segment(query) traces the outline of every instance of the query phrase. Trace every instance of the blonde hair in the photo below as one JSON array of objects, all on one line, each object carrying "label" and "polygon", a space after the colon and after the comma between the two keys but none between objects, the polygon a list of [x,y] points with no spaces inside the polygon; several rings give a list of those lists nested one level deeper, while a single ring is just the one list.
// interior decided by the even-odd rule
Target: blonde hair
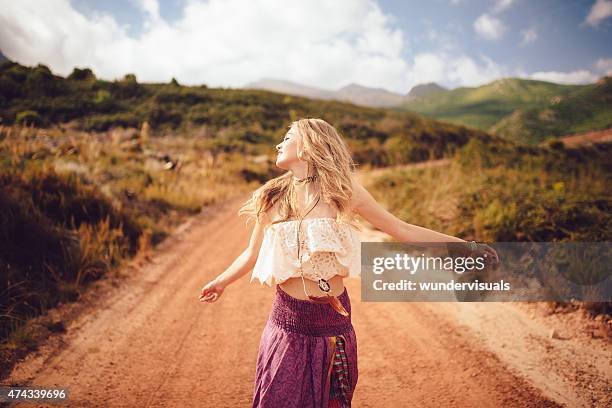
[{"label": "blonde hair", "polygon": [[[297,155],[299,159],[307,162],[309,166],[313,170],[312,174],[317,176],[313,182],[317,184],[321,200],[337,209],[337,222],[350,224],[361,231],[361,227],[355,220],[354,214],[350,207],[352,195],[352,178],[355,172],[356,165],[353,160],[347,145],[336,129],[324,120],[315,118],[308,118],[292,122],[299,136],[297,140]],[[289,220],[298,215],[297,206],[293,192],[293,175],[290,170],[281,175],[268,181],[256,190],[243,206],[237,211],[239,216],[245,214],[249,217],[247,221],[252,218],[261,221],[262,213],[266,213],[277,204],[280,218],[266,226]]]}]

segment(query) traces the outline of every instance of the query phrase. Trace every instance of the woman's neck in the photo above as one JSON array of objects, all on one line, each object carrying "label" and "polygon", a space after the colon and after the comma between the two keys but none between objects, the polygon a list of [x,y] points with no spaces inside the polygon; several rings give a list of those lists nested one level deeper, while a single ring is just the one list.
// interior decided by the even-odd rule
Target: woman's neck
[{"label": "woman's neck", "polygon": [[319,192],[318,183],[308,183],[303,185],[294,186],[294,190],[296,194],[296,198],[298,206],[301,206],[299,214],[303,214],[311,208],[317,200]]}]

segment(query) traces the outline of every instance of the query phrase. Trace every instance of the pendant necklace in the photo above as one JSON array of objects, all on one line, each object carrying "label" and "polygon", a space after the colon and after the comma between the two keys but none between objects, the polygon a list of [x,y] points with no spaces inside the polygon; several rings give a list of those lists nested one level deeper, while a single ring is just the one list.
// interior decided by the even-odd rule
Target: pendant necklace
[{"label": "pendant necklace", "polygon": [[299,220],[296,236],[297,236],[297,250],[300,272],[303,284],[304,292],[309,299],[317,303],[329,303],[332,307],[335,310],[343,316],[349,316],[349,314],[337,297],[333,296],[329,294],[331,288],[327,280],[323,279],[316,269],[311,255],[311,262],[313,270],[319,278],[318,282],[318,286],[321,291],[325,293],[325,296],[319,297],[307,294],[302,265],[302,258],[300,255],[300,244],[299,235],[301,224],[305,216],[315,208],[320,199],[320,193],[317,193],[318,197],[313,207],[301,217],[298,216]]},{"label": "pendant necklace", "polygon": [[[320,195],[319,195],[313,207],[302,217],[298,217],[299,221],[297,231],[298,252],[298,256],[300,263],[300,271],[302,275],[303,280],[302,262],[302,258],[300,255],[300,247],[301,247],[299,239],[299,233],[302,221],[303,221],[304,217],[314,209],[318,203],[320,199]],[[324,278],[319,278],[318,285],[321,291],[328,293],[331,289],[329,284]]]}]

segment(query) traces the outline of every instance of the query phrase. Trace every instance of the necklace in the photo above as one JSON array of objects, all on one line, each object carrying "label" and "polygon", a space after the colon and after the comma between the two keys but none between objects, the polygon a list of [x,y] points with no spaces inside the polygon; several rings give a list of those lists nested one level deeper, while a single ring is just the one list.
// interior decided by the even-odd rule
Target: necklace
[{"label": "necklace", "polygon": [[[300,249],[299,234],[301,223],[306,215],[315,208],[320,199],[319,195],[314,205],[303,217],[299,217],[299,222],[297,231],[298,247],[298,256],[300,263],[300,271],[302,275],[303,280],[302,259],[299,253]],[[328,282],[324,278],[319,278],[318,285],[321,290],[326,293],[330,292],[330,287]],[[313,265],[313,271],[314,269],[314,263]]]},{"label": "necklace", "polygon": [[315,174],[301,179],[295,176],[291,176],[293,177],[293,183],[296,184],[304,184],[312,182],[317,178],[317,175]]},{"label": "necklace", "polygon": [[325,293],[325,296],[319,297],[309,295],[306,289],[302,265],[302,258],[300,255],[300,244],[299,235],[301,224],[305,216],[315,208],[320,199],[320,193],[313,207],[308,211],[302,217],[298,217],[299,221],[296,234],[297,238],[297,249],[300,273],[302,279],[304,292],[307,297],[317,303],[329,303],[336,311],[344,316],[348,316],[349,314],[341,303],[336,297],[329,294],[331,288],[328,282],[324,279],[321,276],[316,269],[311,256],[311,263],[315,274],[319,277],[318,284],[320,290]]}]

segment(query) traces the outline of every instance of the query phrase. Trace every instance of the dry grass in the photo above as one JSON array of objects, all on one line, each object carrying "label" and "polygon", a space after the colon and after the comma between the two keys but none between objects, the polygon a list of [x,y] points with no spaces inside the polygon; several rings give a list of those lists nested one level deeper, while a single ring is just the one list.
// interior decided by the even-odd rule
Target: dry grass
[{"label": "dry grass", "polygon": [[18,329],[25,321],[58,303],[77,299],[81,290],[90,282],[118,269],[125,260],[148,253],[188,216],[198,213],[201,208],[257,188],[259,179],[267,179],[273,175],[271,165],[268,161],[256,163],[237,153],[214,153],[210,148],[210,139],[192,139],[179,136],[165,137],[151,137],[133,129],[91,133],[61,128],[45,129],[0,126],[0,209],[0,259],[0,308],[1,338],[11,337],[13,343],[26,347],[28,336]]}]

